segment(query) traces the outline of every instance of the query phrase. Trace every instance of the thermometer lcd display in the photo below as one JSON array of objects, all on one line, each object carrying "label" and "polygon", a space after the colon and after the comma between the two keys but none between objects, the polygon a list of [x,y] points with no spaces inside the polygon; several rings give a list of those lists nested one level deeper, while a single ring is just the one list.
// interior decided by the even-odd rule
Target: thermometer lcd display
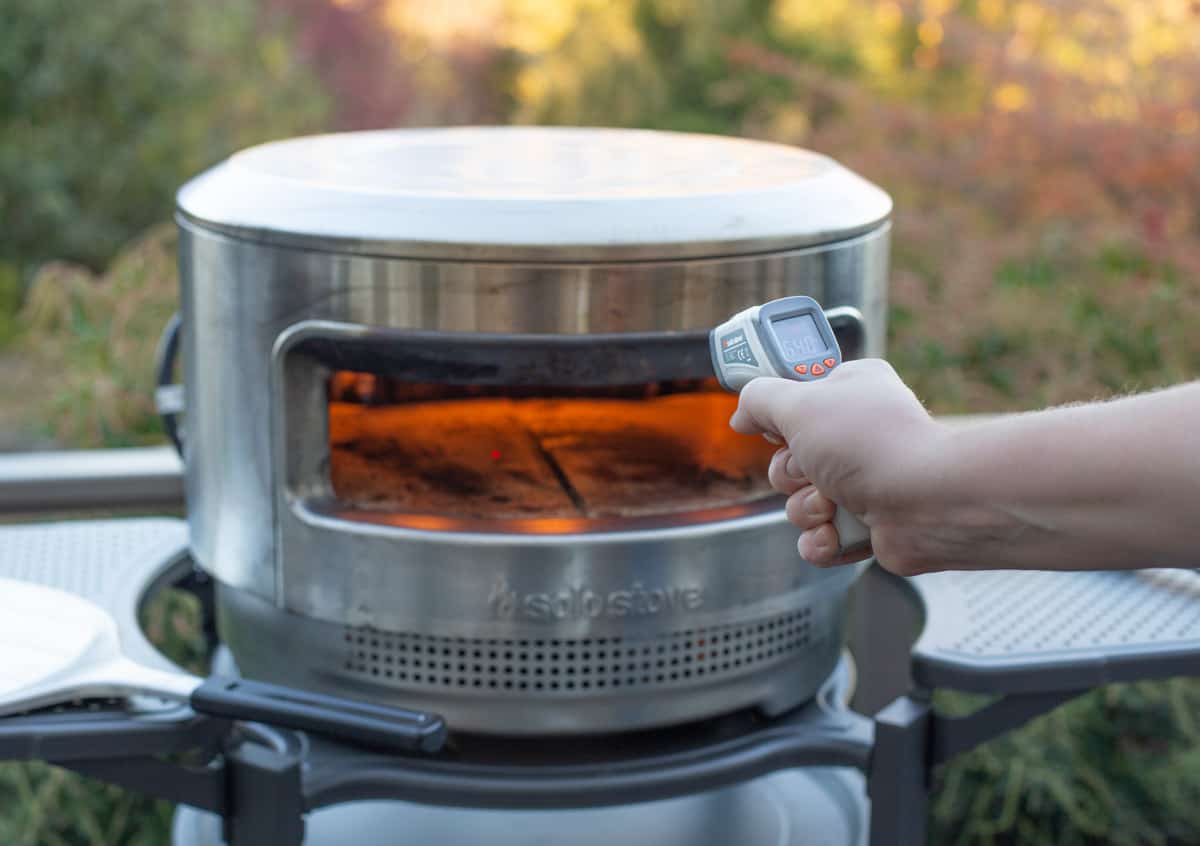
[{"label": "thermometer lcd display", "polygon": [[817,357],[828,348],[819,330],[816,320],[809,314],[802,314],[774,321],[772,325],[782,351],[789,361],[805,360]]}]

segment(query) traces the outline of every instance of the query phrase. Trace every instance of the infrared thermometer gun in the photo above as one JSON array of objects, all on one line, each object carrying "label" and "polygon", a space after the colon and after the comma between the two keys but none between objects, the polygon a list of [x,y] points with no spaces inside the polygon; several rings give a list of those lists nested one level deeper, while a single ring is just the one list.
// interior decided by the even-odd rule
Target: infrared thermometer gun
[{"label": "infrared thermometer gun", "polygon": [[[726,390],[737,392],[753,379],[760,376],[775,376],[804,382],[821,381],[843,363],[841,351],[827,314],[814,299],[806,296],[791,296],[745,309],[710,332],[710,349],[714,370],[720,383]],[[868,528],[847,510],[838,507],[833,522],[838,532],[841,556],[868,551],[870,538]]]}]

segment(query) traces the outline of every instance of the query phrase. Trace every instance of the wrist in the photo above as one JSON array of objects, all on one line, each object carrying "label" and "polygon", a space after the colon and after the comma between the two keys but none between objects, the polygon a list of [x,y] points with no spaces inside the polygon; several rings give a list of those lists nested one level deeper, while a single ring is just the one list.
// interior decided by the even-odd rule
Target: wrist
[{"label": "wrist", "polygon": [[924,519],[936,514],[947,505],[947,486],[955,482],[952,478],[954,463],[950,455],[954,447],[953,441],[956,433],[952,427],[930,417],[924,420],[914,421],[900,430],[893,429],[894,443],[898,442],[882,460],[879,477],[883,483],[873,500],[881,505],[883,510],[894,518]]},{"label": "wrist", "polygon": [[976,449],[967,426],[929,419],[925,425],[903,434],[908,446],[887,474],[893,478],[887,495],[880,498],[881,508],[871,521],[877,554],[885,567],[904,576],[949,569],[972,569],[1003,556],[1008,545],[1023,529],[1014,517],[998,507],[986,488],[986,480],[973,471],[971,456]]}]

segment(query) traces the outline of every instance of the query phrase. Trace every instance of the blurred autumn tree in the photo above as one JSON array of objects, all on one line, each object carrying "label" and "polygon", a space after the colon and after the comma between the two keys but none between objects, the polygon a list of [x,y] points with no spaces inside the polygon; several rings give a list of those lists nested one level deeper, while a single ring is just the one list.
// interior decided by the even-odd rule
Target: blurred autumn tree
[{"label": "blurred autumn tree", "polygon": [[528,122],[605,123],[737,133],[808,146],[833,155],[886,187],[896,198],[892,359],[936,410],[1000,410],[1038,406],[1186,379],[1200,373],[1200,334],[1173,317],[1200,293],[1200,3],[1183,0],[1065,0],[1051,4],[1022,0],[830,0],[818,4],[802,0],[568,0],[551,16],[537,0],[502,2],[500,37],[514,53],[515,119]]},{"label": "blurred autumn tree", "polygon": [[400,0],[262,0],[264,6],[292,22],[296,50],[333,97],[333,109],[327,128],[344,130],[371,129],[402,125],[506,123],[508,104],[503,94],[505,66],[502,52],[486,37],[440,39],[428,27],[448,8],[470,15],[471,3],[435,5]]}]

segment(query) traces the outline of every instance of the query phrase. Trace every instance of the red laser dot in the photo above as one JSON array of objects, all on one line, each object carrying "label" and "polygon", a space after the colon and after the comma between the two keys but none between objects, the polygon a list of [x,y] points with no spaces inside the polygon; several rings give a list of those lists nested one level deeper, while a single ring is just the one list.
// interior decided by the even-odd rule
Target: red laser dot
[{"label": "red laser dot", "polygon": [[491,450],[490,456],[493,461],[498,461],[501,457],[501,452],[498,450]]}]

